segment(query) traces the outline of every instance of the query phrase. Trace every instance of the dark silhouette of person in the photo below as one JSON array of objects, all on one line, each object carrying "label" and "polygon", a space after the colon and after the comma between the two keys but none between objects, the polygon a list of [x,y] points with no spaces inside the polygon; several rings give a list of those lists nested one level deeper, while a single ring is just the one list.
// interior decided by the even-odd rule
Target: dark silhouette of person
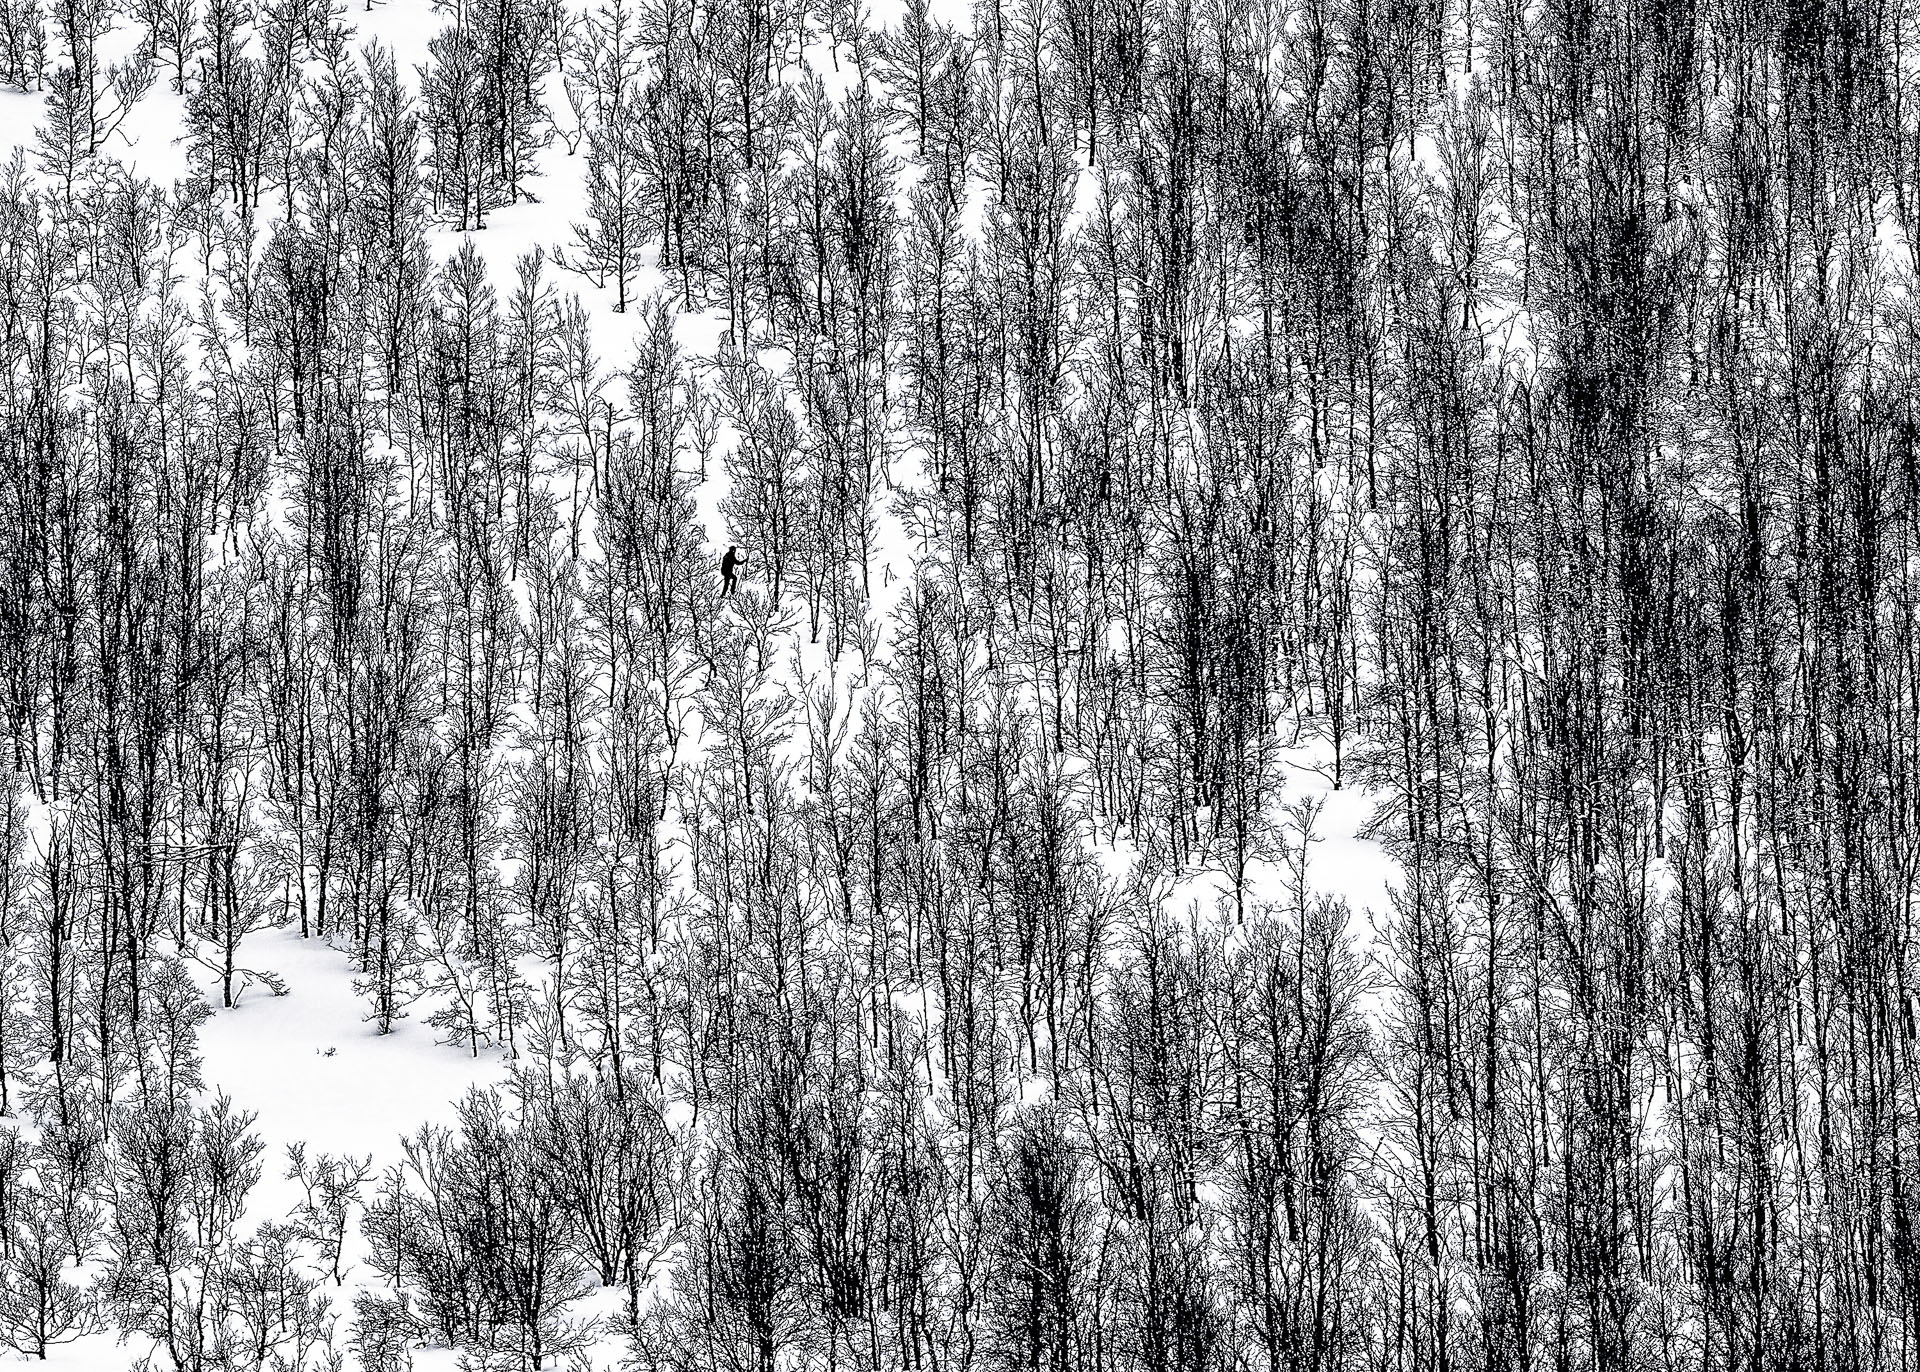
[{"label": "dark silhouette of person", "polygon": [[723,579],[723,596],[733,595],[737,587],[736,573],[738,568],[743,567],[747,560],[734,545],[730,545],[721,562],[720,568]]}]

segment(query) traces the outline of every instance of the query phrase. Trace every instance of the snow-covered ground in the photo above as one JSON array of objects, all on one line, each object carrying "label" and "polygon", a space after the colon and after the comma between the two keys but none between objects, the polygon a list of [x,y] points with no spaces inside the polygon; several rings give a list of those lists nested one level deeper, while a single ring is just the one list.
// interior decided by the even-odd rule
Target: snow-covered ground
[{"label": "snow-covered ground", "polygon": [[[396,1162],[399,1140],[427,1123],[452,1123],[457,1100],[473,1085],[497,1085],[508,1071],[500,1051],[484,1048],[478,1056],[439,1042],[418,1011],[385,1035],[368,1023],[344,952],[283,927],[256,934],[245,943],[245,962],[283,978],[285,995],[255,984],[232,1009],[219,1009],[219,980],[205,967],[195,970],[215,1012],[200,1032],[206,1081],[256,1117],[254,1126],[265,1147],[264,1175],[251,1201],[257,1220],[284,1215],[299,1197],[297,1185],[284,1176],[288,1145],[303,1145],[310,1154],[369,1156],[376,1172]],[[1377,845],[1357,836],[1371,816],[1371,800],[1356,789],[1332,790],[1321,752],[1302,746],[1286,760],[1287,799],[1321,801],[1312,860],[1315,885],[1351,903],[1357,933],[1385,903],[1392,867]],[[558,137],[540,152],[532,199],[494,212],[475,238],[502,298],[513,288],[516,261],[535,245],[565,254],[586,211],[582,153],[569,154]],[[160,81],[104,152],[143,176],[168,186],[185,172],[183,101]],[[350,6],[341,17],[355,28],[355,45],[374,39],[391,48],[408,83],[447,17],[420,0],[384,0],[368,9]],[[612,291],[550,266],[548,280],[564,293],[577,292],[590,313],[596,347],[610,367],[630,357],[645,314],[614,311]],[[912,583],[914,551],[891,509],[882,511],[870,622],[884,626]],[[794,631],[776,656],[798,695],[807,686],[835,675],[846,688],[852,665],[830,662],[827,648]],[[79,1372],[123,1366],[143,1350],[104,1333],[53,1349],[45,1366]],[[714,459],[697,500],[708,547],[726,546],[724,464]],[[676,316],[675,335],[692,358],[711,357],[725,325],[720,311]],[[38,96],[0,92],[0,136],[29,145],[41,110]],[[343,1340],[353,1292],[365,1275],[357,1219],[347,1245],[347,1283],[333,1294]],[[821,50],[808,59],[832,91],[851,80],[851,65]],[[1173,906],[1220,896],[1220,881],[1203,875],[1166,897]],[[1094,210],[1097,180],[1083,161],[1075,199],[1075,221]],[[620,1348],[609,1338],[578,1364],[579,1372],[614,1367]],[[428,235],[435,260],[445,262],[464,237],[441,225]],[[423,1372],[454,1368],[454,1350],[420,1349],[414,1363]],[[125,21],[103,46],[109,59],[129,52],[137,35]],[[1120,878],[1130,863],[1124,844],[1099,851],[1110,875]],[[557,74],[548,78],[547,104],[563,121],[570,118]],[[984,188],[976,187],[964,222],[979,242]],[[914,453],[900,457],[897,479],[908,485],[918,478]],[[635,285],[642,299],[660,285],[659,273],[648,267]],[[947,0],[945,18],[966,22],[959,0]],[[191,291],[191,253],[179,258]],[[885,26],[892,17],[882,8],[869,22]],[[612,1291],[586,1304],[613,1307]],[[899,187],[903,206],[912,180]]]}]

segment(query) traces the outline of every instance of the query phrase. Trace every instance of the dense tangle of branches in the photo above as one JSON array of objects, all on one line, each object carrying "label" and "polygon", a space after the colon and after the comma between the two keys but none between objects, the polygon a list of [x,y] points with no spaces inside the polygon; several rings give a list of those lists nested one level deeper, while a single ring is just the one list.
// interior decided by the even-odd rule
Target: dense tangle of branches
[{"label": "dense tangle of branches", "polygon": [[[301,0],[0,0],[0,79],[39,94],[34,141],[0,170],[0,1105],[0,1340],[25,1352],[110,1332],[153,1369],[403,1369],[420,1342],[459,1345],[474,1366],[972,1372],[1894,1369],[1920,1367],[1920,634],[1918,30],[1900,0],[1247,0],[1010,0],[873,17],[846,0],[463,0],[416,55],[367,38],[386,16]],[[254,1117],[203,1080],[206,1017],[284,990],[272,930],[333,943],[374,1033],[422,1022],[454,1052],[513,1058],[510,1080],[367,1159],[292,1152],[293,1214],[248,1203],[267,1162]],[[160,185],[121,153],[142,119],[177,120],[185,175]],[[1389,895],[1357,904],[1353,865],[1385,862]],[[721,600],[717,550],[747,550],[739,594]],[[1363,811],[1370,848],[1329,826]]]}]

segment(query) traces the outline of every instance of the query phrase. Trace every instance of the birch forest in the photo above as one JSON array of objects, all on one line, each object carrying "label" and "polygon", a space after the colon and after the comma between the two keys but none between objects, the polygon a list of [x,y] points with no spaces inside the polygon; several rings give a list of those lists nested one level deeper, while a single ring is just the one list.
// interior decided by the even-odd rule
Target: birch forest
[{"label": "birch forest", "polygon": [[1920,1347],[1920,0],[872,0],[0,0],[0,506],[0,1351],[80,1372],[1914,1372]]}]

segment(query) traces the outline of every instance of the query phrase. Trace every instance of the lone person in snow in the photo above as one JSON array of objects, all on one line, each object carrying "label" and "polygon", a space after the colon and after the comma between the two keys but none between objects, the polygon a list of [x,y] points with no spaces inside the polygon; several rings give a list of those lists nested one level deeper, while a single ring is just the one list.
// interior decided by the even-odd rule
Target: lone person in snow
[{"label": "lone person in snow", "polygon": [[747,559],[740,553],[735,545],[730,545],[721,562],[720,568],[723,579],[723,597],[735,594],[737,584],[736,577],[737,569],[745,565]]}]

